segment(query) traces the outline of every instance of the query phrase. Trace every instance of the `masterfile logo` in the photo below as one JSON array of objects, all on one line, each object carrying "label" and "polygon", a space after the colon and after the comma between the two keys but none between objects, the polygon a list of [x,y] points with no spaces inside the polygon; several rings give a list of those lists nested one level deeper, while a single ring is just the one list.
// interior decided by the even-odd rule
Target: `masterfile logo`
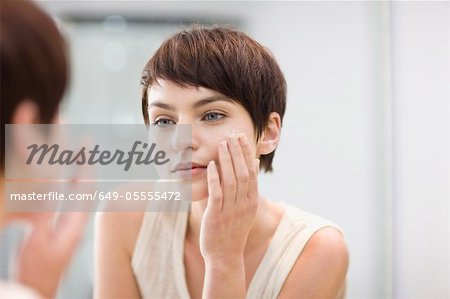
[{"label": "masterfile logo", "polygon": [[[149,144],[141,141],[135,141],[131,150],[127,152],[117,149],[113,152],[106,150],[100,151],[100,145],[95,145],[92,150],[88,150],[83,146],[79,151],[67,150],[60,151],[60,146],[57,144],[50,145],[46,144],[39,145],[33,144],[27,147],[30,151],[26,164],[31,165],[33,162],[39,165],[45,162],[51,165],[57,164],[62,165],[70,165],[74,164],[81,165],[87,164],[92,165],[98,164],[103,165],[107,165],[113,163],[120,165],[124,165],[124,170],[128,171],[133,163],[137,165],[149,165],[153,163],[157,165],[163,165],[170,161],[166,156],[165,152],[161,150],[155,152],[156,143]],[[137,149],[142,146],[142,150]],[[36,161],[33,160],[37,156]]]},{"label": "masterfile logo", "polygon": [[[191,127],[187,125],[175,126],[169,130],[143,125],[14,125],[6,125],[5,144],[5,188],[7,201],[6,208],[10,211],[130,211],[187,211],[190,206],[192,187],[190,177],[181,179],[174,176],[173,170],[180,159],[180,151],[174,147],[178,143],[180,138],[191,140]],[[188,145],[183,153],[183,161],[192,161]]]}]

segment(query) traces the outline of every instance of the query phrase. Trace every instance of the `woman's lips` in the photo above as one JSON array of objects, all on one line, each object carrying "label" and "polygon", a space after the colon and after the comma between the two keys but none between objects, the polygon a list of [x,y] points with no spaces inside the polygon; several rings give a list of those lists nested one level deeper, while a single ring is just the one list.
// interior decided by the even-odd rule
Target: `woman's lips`
[{"label": "woman's lips", "polygon": [[197,176],[204,175],[206,172],[207,168],[205,167],[193,167],[189,169],[180,169],[175,171],[174,174],[178,176],[187,178]]}]

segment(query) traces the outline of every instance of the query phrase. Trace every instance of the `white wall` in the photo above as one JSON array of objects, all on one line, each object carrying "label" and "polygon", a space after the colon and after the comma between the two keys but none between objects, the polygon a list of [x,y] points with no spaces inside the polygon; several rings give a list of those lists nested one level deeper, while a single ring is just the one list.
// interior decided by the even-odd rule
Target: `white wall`
[{"label": "white wall", "polygon": [[448,161],[449,153],[448,141],[449,135],[448,116],[449,110],[449,93],[448,2],[396,2],[391,4],[392,10],[392,58],[393,82],[394,184],[395,205],[394,214],[395,225],[394,238],[395,249],[394,270],[394,293],[397,298],[450,298],[450,260],[449,185]]}]

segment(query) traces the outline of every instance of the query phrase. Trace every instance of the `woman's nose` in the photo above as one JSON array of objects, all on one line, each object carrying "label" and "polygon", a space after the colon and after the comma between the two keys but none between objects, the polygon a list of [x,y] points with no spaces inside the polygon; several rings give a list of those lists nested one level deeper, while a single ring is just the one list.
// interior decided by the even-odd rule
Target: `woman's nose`
[{"label": "woman's nose", "polygon": [[177,124],[174,131],[173,135],[173,139],[172,146],[175,151],[179,152],[189,150],[194,150],[198,147],[197,140],[195,136],[196,131],[191,124]]}]

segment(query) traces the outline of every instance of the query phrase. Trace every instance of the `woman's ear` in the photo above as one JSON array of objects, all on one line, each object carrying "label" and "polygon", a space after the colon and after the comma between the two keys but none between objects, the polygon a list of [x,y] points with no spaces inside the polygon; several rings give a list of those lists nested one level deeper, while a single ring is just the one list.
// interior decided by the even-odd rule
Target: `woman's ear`
[{"label": "woman's ear", "polygon": [[269,154],[275,150],[278,145],[280,136],[281,128],[281,119],[280,115],[276,112],[271,112],[268,121],[267,125],[263,131],[260,140],[258,141],[257,152],[258,156],[261,155],[265,155]]},{"label": "woman's ear", "polygon": [[39,113],[37,105],[32,101],[28,100],[24,100],[18,105],[13,114],[12,119],[12,123],[17,124],[34,124],[38,123],[39,117]]},{"label": "woman's ear", "polygon": [[[41,134],[38,134],[39,130],[33,125],[39,123],[39,112],[38,107],[32,100],[23,100],[18,105],[14,111],[11,120],[12,126],[9,127],[9,133],[5,134],[10,137],[5,142],[5,149],[9,155],[9,160],[12,161],[9,165],[19,165],[17,161],[24,162],[29,153],[27,148],[32,141],[43,140],[43,135],[41,139]],[[23,175],[24,167],[9,167],[7,170],[9,177],[15,178]],[[5,167],[9,166],[7,162]]]}]

